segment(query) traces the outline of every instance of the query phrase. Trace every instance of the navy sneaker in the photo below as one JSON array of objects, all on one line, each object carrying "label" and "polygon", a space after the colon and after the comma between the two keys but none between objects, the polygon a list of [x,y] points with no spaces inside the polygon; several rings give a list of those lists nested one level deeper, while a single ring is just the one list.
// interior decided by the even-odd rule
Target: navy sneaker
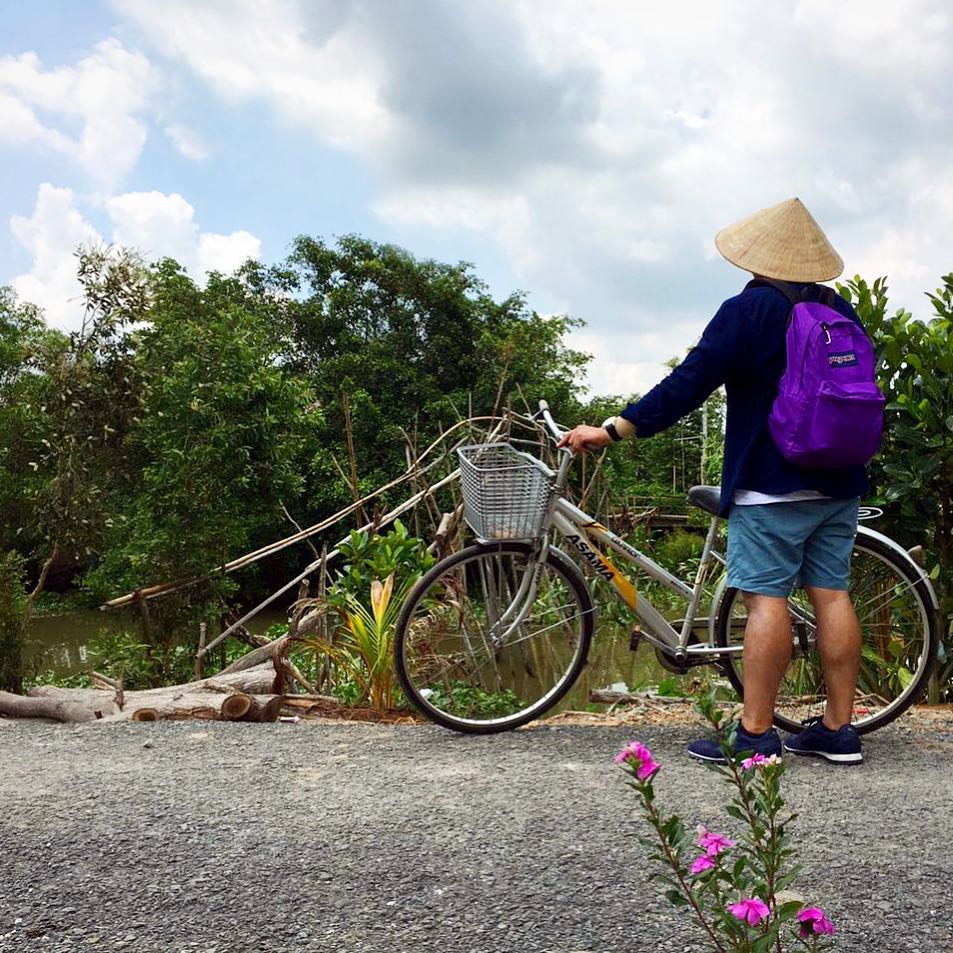
[{"label": "navy sneaker", "polygon": [[805,729],[799,733],[788,738],[783,746],[787,751],[797,755],[822,757],[834,763],[857,764],[863,761],[861,740],[855,728],[849,724],[842,725],[836,732],[824,726],[821,717],[807,720]]},{"label": "navy sneaker", "polygon": [[[782,753],[781,741],[776,729],[772,727],[762,734],[756,735],[748,733],[739,721],[733,747],[734,753],[761,754],[767,757],[774,755],[780,757]],[[688,754],[698,760],[723,764],[727,762],[717,741],[710,739],[697,739],[688,745]]]}]

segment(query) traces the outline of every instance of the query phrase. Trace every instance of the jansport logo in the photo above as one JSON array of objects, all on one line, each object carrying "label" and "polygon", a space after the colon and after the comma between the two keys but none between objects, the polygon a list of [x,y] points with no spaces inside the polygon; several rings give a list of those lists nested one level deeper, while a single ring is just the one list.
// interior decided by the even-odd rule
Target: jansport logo
[{"label": "jansport logo", "polygon": [[840,352],[830,353],[828,357],[829,366],[838,367],[854,366],[858,363],[855,351]]}]

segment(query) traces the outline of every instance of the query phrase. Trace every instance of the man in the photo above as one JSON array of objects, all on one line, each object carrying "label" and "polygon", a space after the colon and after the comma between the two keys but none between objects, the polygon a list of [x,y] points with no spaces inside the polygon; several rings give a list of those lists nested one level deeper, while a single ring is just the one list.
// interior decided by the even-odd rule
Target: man
[{"label": "man", "polygon": [[[859,324],[850,304],[815,283],[840,276],[844,264],[804,205],[795,198],[761,211],[719,232],[714,243],[724,258],[755,276],[740,294],[724,302],[689,355],[665,380],[603,427],[576,426],[560,442],[579,454],[630,436],[651,437],[696,408],[720,385],[726,386],[727,408],[720,513],[728,516],[728,584],[743,591],[747,612],[743,654],[745,691],[743,713],[736,735],[735,750],[780,755],[783,746],[772,721],[776,696],[793,647],[787,598],[795,584],[805,587],[813,605],[818,626],[818,647],[827,693],[825,715],[783,745],[793,754],[816,755],[841,764],[862,762],[861,740],[850,723],[860,658],[861,630],[847,591],[851,548],[856,530],[859,498],[866,488],[866,468],[806,469],[787,462],[768,433],[767,421],[785,365],[785,335],[792,304],[783,292],[758,278],[785,281],[806,300],[821,299]],[[689,744],[689,755],[705,761],[723,761],[717,743],[701,738]]]}]

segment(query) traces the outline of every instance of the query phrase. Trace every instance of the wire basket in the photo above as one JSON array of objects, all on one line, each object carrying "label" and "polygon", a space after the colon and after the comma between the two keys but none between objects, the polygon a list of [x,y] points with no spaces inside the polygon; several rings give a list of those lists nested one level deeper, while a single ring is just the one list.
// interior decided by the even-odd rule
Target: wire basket
[{"label": "wire basket", "polygon": [[543,533],[555,477],[555,472],[530,454],[519,451],[507,443],[488,443],[458,448],[465,519],[479,539],[534,539]]}]

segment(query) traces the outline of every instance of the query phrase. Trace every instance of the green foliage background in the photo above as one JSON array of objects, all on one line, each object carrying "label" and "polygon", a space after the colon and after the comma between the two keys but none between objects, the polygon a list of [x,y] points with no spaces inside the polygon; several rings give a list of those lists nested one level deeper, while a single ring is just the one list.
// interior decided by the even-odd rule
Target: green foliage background
[{"label": "green foliage background", "polygon": [[[17,616],[10,579],[21,578],[32,589],[46,567],[47,587],[84,593],[90,605],[156,581],[197,575],[225,561],[321,519],[389,481],[405,469],[408,439],[421,449],[456,420],[545,397],[561,421],[599,423],[636,394],[586,399],[581,383],[589,357],[568,345],[566,336],[581,322],[567,315],[544,317],[531,310],[520,292],[496,301],[470,266],[417,259],[403,249],[348,235],[333,244],[302,235],[279,266],[250,262],[230,277],[212,273],[202,287],[171,259],[148,264],[127,250],[87,246],[76,253],[86,315],[81,331],[68,335],[47,328],[38,309],[0,288],[0,558],[5,560],[2,613]],[[887,508],[887,531],[909,545],[922,543],[948,619],[953,617],[953,353],[947,344],[953,313],[953,275],[930,297],[936,316],[928,322],[915,321],[902,309],[888,317],[886,282],[848,281],[840,290],[855,303],[876,345],[889,404],[884,451],[872,468],[875,499]],[[604,512],[655,503],[668,510],[684,505],[684,490],[699,482],[718,483],[724,401],[715,393],[705,406],[651,441],[629,441],[606,454],[601,479],[590,481],[591,463],[575,468],[591,508]],[[213,621],[285,580],[306,556],[297,547],[235,576],[217,576],[174,597],[154,601],[148,625],[136,636],[155,659],[164,658],[198,619]],[[379,513],[404,499],[404,489],[379,501]],[[945,659],[936,688],[953,678],[953,665]],[[13,654],[14,636],[4,635],[5,655]]]}]

